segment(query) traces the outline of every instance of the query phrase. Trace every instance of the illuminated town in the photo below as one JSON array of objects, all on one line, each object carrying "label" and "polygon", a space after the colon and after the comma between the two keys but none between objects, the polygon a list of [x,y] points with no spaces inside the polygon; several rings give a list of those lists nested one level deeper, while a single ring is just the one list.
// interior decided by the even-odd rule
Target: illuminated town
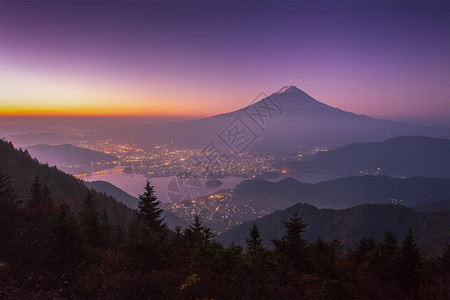
[{"label": "illuminated town", "polygon": [[164,204],[164,208],[172,212],[178,216],[186,220],[191,220],[193,217],[198,215],[212,230],[215,234],[219,234],[234,226],[253,219],[259,218],[269,213],[267,210],[260,208],[250,199],[241,200],[236,197],[233,197],[233,190],[226,190],[217,193],[191,200],[167,204]]},{"label": "illuminated town", "polygon": [[[157,145],[150,149],[145,149],[130,144],[122,145],[115,143],[110,139],[106,139],[98,141],[92,141],[84,140],[77,143],[77,146],[113,155],[117,157],[120,166],[123,172],[141,174],[149,178],[156,177],[178,176],[187,177],[204,177],[209,174],[218,177],[234,176],[248,178],[271,177],[277,176],[283,172],[274,167],[274,158],[271,156],[255,156],[248,154],[230,155],[225,159],[217,159],[211,162],[209,157],[210,153],[206,153],[200,149],[192,149],[174,150],[168,149],[167,145]],[[201,162],[209,159],[209,165]],[[89,174],[75,174],[84,177]]]}]

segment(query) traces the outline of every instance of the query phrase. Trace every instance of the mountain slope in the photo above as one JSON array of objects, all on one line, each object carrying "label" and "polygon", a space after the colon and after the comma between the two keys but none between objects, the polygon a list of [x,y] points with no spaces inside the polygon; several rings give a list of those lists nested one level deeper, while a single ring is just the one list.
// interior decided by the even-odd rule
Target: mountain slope
[{"label": "mountain slope", "polygon": [[[94,181],[92,182],[83,182],[86,186],[99,192],[104,193],[113,197],[124,204],[133,209],[137,209],[139,200],[119,188],[108,182],[102,181]],[[170,229],[173,229],[177,226],[184,228],[188,227],[190,222],[187,221],[166,210],[164,210],[161,215],[164,219]]]},{"label": "mountain slope", "polygon": [[393,203],[411,206],[450,198],[450,179],[422,178],[411,178],[403,179],[384,176],[357,176],[337,179],[315,184],[302,183],[292,178],[288,178],[278,182],[271,182],[263,180],[248,180],[244,181],[232,190],[225,190],[190,201],[166,204],[165,208],[189,222],[193,215],[199,215],[207,226],[215,232],[220,233],[243,222],[261,217],[278,210],[285,209],[297,203],[304,202],[323,208],[345,208],[368,203]]},{"label": "mountain slope", "polygon": [[318,170],[321,172],[338,172],[343,176],[353,175],[362,173],[367,174],[382,174],[392,176],[401,176],[410,177],[414,176],[433,177],[450,177],[450,140],[433,138],[421,136],[400,136],[381,142],[360,143],[360,144],[353,143],[333,150],[317,153],[311,156],[305,157],[297,161],[284,163],[280,164],[280,168],[287,169],[291,172],[306,172],[309,170]]},{"label": "mountain slope", "polygon": [[[288,86],[256,103],[232,112],[198,120],[179,123],[170,123],[153,126],[146,125],[136,128],[133,132],[135,141],[145,144],[157,142],[172,144],[176,147],[187,147],[204,148],[210,141],[215,141],[218,147],[225,151],[231,150],[229,136],[220,135],[227,129],[245,129],[244,135],[253,142],[243,150],[259,153],[282,154],[292,154],[297,153],[300,146],[310,149],[320,146],[329,149],[356,142],[382,141],[390,137],[402,135],[420,135],[444,138],[450,138],[450,129],[442,127],[430,127],[404,123],[387,121],[347,112],[327,105],[318,101],[294,86]],[[239,153],[242,147],[234,145],[235,151]]]},{"label": "mountain slope", "polygon": [[262,180],[248,180],[244,181],[234,189],[234,196],[258,199],[258,201],[266,201],[272,199],[278,199],[286,201],[290,199],[296,203],[301,202],[306,202],[319,207],[340,208],[346,208],[360,204],[371,203],[400,203],[407,206],[416,205],[449,198],[450,194],[450,179],[420,178],[393,178],[385,176],[351,176],[327,181],[315,184],[306,184],[290,178],[275,183]]},{"label": "mountain slope", "polygon": [[432,202],[430,203],[419,205],[411,207],[413,209],[420,212],[431,212],[446,211],[450,211],[450,199],[446,199],[446,200]]},{"label": "mountain slope", "polygon": [[76,135],[70,134],[63,134],[51,132],[30,132],[32,133],[27,133],[10,135],[6,135],[6,139],[12,142],[17,147],[27,147],[31,145],[42,144],[55,144],[72,143],[80,140],[82,138]]},{"label": "mountain slope", "polygon": [[113,162],[119,160],[115,156],[96,151],[75,146],[70,144],[50,145],[39,144],[28,147],[27,149],[31,156],[36,157],[39,161],[53,165],[88,165],[92,163],[105,162]]},{"label": "mountain slope", "polygon": [[47,185],[51,192],[51,196],[54,202],[58,204],[65,202],[75,211],[80,211],[82,208],[82,200],[90,190],[98,203],[99,210],[106,210],[112,223],[124,225],[128,223],[132,220],[134,214],[132,210],[112,197],[106,195],[89,189],[79,180],[59,170],[55,167],[51,167],[41,164],[24,151],[15,149],[13,144],[0,139],[0,172],[7,174],[11,177],[12,183],[21,199],[27,199],[30,191],[31,184],[35,176],[39,176],[43,184]]},{"label": "mountain slope", "polygon": [[105,193],[112,196],[124,204],[133,209],[137,209],[139,200],[135,197],[132,196],[111,183],[104,181],[93,181],[91,182],[84,182],[84,183],[88,188],[93,189],[99,192],[104,193]]},{"label": "mountain slope", "polygon": [[[351,248],[362,238],[372,238],[381,240],[384,233],[392,231],[397,237],[401,241],[410,227],[412,228],[419,239],[419,244],[427,255],[438,254],[450,240],[449,231],[449,225],[450,211],[430,213],[420,213],[404,206],[384,204],[368,204],[340,210],[326,209],[319,209],[308,204],[299,203],[284,210],[275,212],[254,221],[260,229],[264,247],[273,248],[273,244],[269,240],[282,237],[286,230],[283,223],[288,221],[296,212],[302,220],[307,225],[304,237],[310,241],[314,241],[319,237],[328,240],[337,239],[341,241],[344,247]],[[233,243],[244,246],[253,222],[248,221],[227,231],[216,238],[227,246]]]}]

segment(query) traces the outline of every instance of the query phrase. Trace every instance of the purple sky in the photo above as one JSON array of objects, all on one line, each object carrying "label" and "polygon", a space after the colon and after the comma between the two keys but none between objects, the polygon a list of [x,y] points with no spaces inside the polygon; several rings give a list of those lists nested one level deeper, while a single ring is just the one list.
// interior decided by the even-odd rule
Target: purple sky
[{"label": "purple sky", "polygon": [[286,85],[295,85],[320,101],[345,110],[374,116],[433,124],[450,124],[450,2],[407,1],[385,2],[360,1],[330,2],[233,2],[203,1],[183,3],[179,2],[145,2],[115,1],[106,3],[85,1],[60,3],[55,1],[35,2],[0,2],[0,114],[118,114],[206,116],[229,111],[243,107],[262,91],[269,94]]}]

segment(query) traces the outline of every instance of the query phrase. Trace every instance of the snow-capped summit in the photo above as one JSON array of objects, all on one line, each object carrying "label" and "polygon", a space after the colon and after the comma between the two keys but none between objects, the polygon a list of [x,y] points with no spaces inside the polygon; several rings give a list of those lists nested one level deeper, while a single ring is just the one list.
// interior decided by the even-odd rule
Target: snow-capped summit
[{"label": "snow-capped summit", "polygon": [[274,94],[285,94],[294,93],[300,91],[302,91],[295,86],[291,85],[288,86],[285,86],[283,87]]},{"label": "snow-capped summit", "polygon": [[292,85],[288,85],[267,97],[253,104],[234,111],[206,118],[178,123],[173,123],[163,126],[151,127],[143,126],[139,138],[147,144],[164,141],[175,141],[176,145],[195,148],[201,145],[206,145],[219,133],[219,138],[224,144],[224,148],[220,151],[227,151],[231,146],[227,144],[232,133],[237,130],[246,134],[246,141],[255,140],[245,151],[250,151],[254,153],[273,154],[290,156],[297,152],[300,146],[312,149],[318,145],[329,149],[340,147],[347,144],[377,141],[383,141],[388,137],[404,135],[419,135],[442,138],[449,138],[450,130],[382,120],[341,110],[316,100],[305,92]]}]

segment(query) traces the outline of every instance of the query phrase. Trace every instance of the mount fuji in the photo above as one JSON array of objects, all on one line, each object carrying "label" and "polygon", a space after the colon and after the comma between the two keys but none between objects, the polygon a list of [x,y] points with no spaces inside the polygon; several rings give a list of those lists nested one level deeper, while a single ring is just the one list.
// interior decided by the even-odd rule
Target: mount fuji
[{"label": "mount fuji", "polygon": [[450,138],[450,129],[442,126],[424,126],[401,122],[396,122],[374,118],[349,112],[321,103],[295,86],[285,86],[278,91],[268,96],[262,94],[259,101],[236,111],[196,120],[184,122],[159,124],[154,126],[145,125],[135,129],[133,134],[137,142],[148,144],[157,142],[169,144],[176,148],[187,147],[201,148],[213,141],[218,147],[236,152],[267,153],[278,155],[296,154],[300,148],[311,149],[319,147],[330,149],[353,143],[383,141],[391,137],[412,135],[417,136],[426,136],[440,138]]}]

